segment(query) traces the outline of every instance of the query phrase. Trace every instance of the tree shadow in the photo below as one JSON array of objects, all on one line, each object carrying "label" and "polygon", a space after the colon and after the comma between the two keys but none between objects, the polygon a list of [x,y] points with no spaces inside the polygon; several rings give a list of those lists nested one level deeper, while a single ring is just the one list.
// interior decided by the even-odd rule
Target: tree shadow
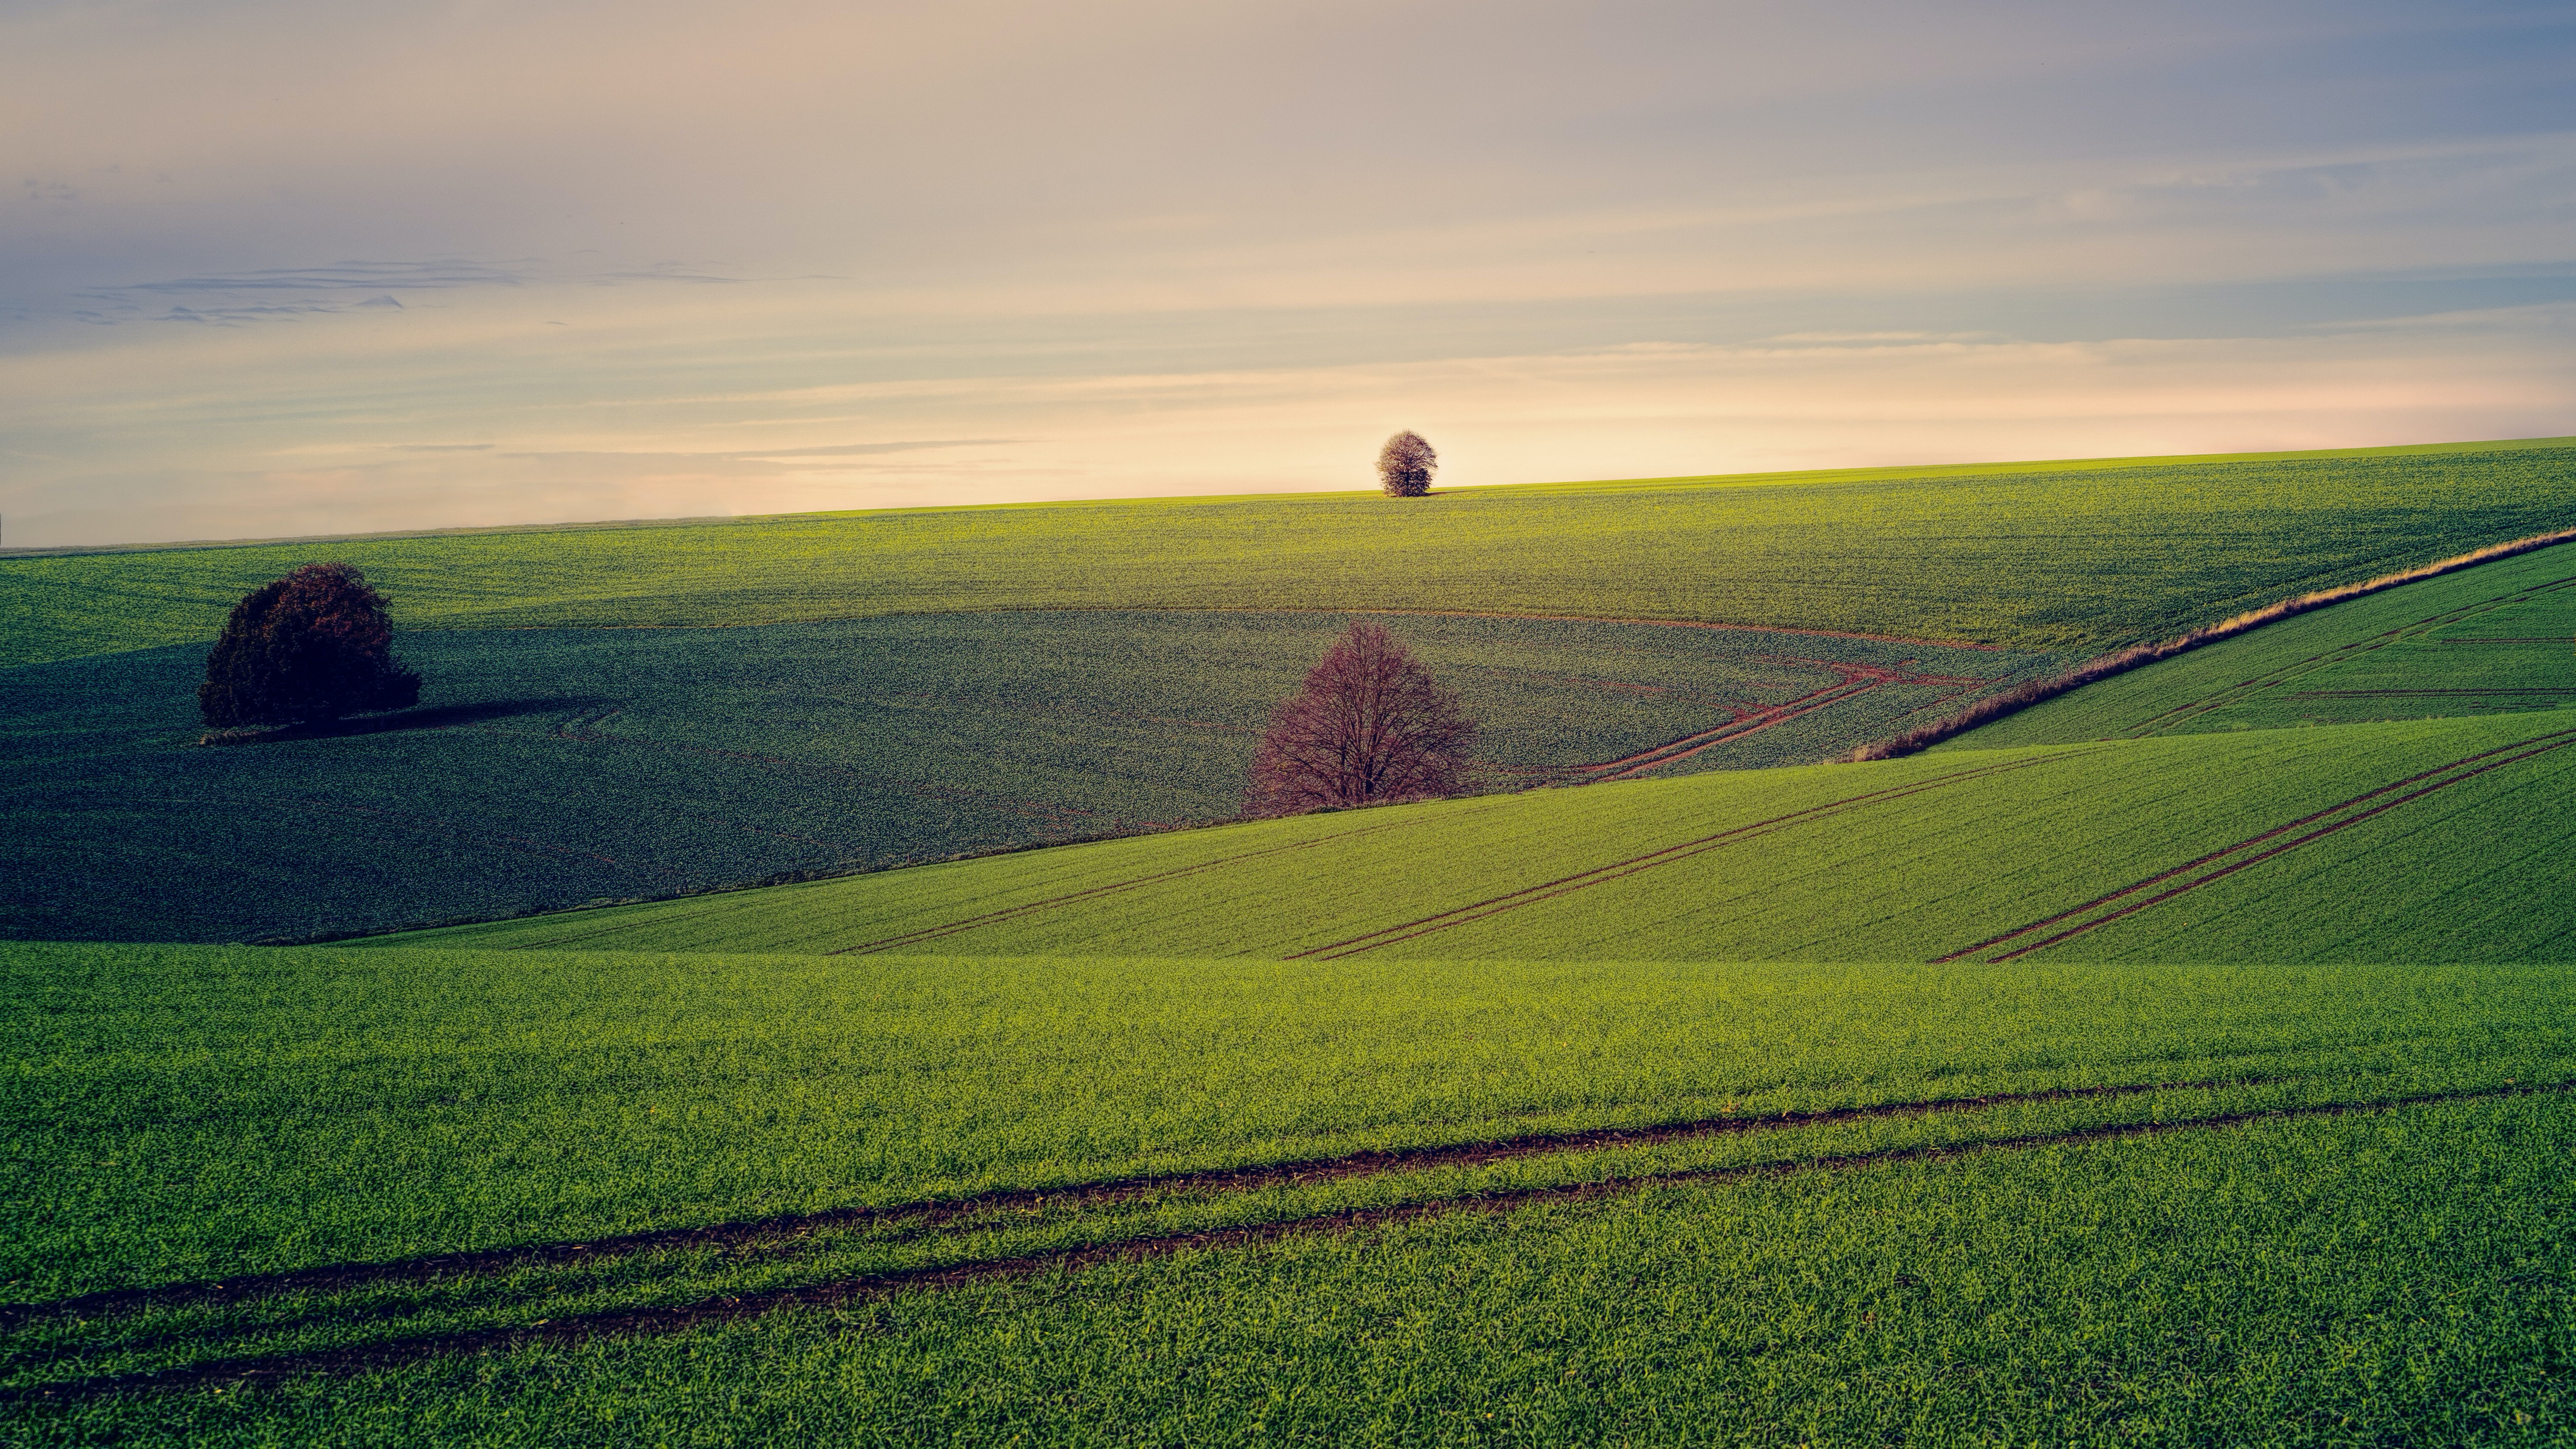
[{"label": "tree shadow", "polygon": [[211,747],[274,743],[451,728],[518,716],[537,714],[592,714],[610,703],[594,697],[560,696],[489,701],[428,707],[353,717],[331,722],[308,722],[270,728],[208,731],[194,743]]}]

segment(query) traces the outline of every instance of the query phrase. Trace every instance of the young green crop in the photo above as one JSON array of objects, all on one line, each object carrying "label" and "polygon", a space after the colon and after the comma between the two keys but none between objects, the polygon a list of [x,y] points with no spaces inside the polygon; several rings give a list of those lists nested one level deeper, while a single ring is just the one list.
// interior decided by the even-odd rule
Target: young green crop
[{"label": "young green crop", "polygon": [[[1529,1437],[1719,1422],[1850,1431],[1877,1422],[2180,1423],[2187,1439],[2290,1411],[2432,1430],[2563,1407],[2522,1365],[2567,1321],[2556,1300],[2496,1285],[2551,1279],[2563,1246],[2576,999],[2564,972],[2515,968],[1727,967],[892,961],[19,946],[0,948],[7,1158],[0,1403],[43,1440],[165,1436],[196,1442],[629,1442],[691,1402],[690,1434],[831,1442],[1034,1431],[1073,1443],[1162,1423],[1200,1438],[1276,1434],[1284,1407],[1314,1437],[1483,1438],[1485,1404]],[[1520,1155],[1162,1185],[1124,1197],[1085,1197],[1086,1182],[1607,1126],[1619,1135]],[[780,1218],[1000,1188],[1046,1188],[956,1218]],[[2070,1369],[2109,1354],[2129,1388],[2069,1402]],[[368,1273],[408,1254],[516,1247],[486,1264]],[[194,1279],[161,1299],[78,1303],[66,1295]],[[1296,1362],[1255,1391],[1227,1365]],[[870,1276],[927,1270],[954,1277],[871,1291]],[[262,1273],[329,1267],[335,1277],[261,1287]],[[385,1356],[359,1379],[330,1364],[350,1351]],[[2438,1320],[2389,1309],[2428,1294],[2448,1305]],[[619,1232],[704,1227],[639,1249]],[[247,1387],[237,1366],[263,1362],[286,1376]]]},{"label": "young green crop", "polygon": [[[2127,912],[2044,950],[2115,954],[2151,940],[2165,960],[2562,960],[2576,942],[2560,861],[2576,846],[2576,817],[2544,806],[2576,782],[2576,721],[2552,713],[1926,755],[1887,763],[1729,773],[1316,816],[1057,849],[832,881],[383,938],[388,944],[729,951],[1588,959],[1924,960],[1948,956],[2125,891],[2101,910]],[[2423,873],[2384,901],[2450,892],[2439,910],[2316,909],[2317,893],[2382,872],[2381,849]],[[1998,949],[2040,948],[2052,929],[2025,934]]]},{"label": "young green crop", "polygon": [[[1349,620],[1330,614],[1065,611],[891,618],[735,629],[466,631],[410,635],[404,653],[432,680],[429,706],[350,735],[201,750],[192,690],[203,664],[184,646],[11,670],[9,712],[0,725],[0,781],[14,827],[0,843],[0,934],[49,939],[264,940],[475,919],[1161,828],[1234,815],[1266,715]],[[1770,632],[1568,621],[1412,616],[1396,625],[1481,724],[1486,788],[1595,777],[1670,742],[1738,731],[1640,764],[1671,771],[1819,760],[2055,663],[2049,656]]]},{"label": "young green crop", "polygon": [[2514,968],[1837,967],[1681,965],[884,960],[13,945],[0,948],[8,1153],[0,1230],[0,1280],[14,1299],[826,1209],[1565,1129],[2107,1083],[2369,1078],[2381,1094],[2539,1079],[2576,1056],[2575,986],[2562,971]]},{"label": "young green crop", "polygon": [[1543,1208],[1217,1253],[649,1340],[535,1350],[343,1383],[311,1382],[227,1408],[213,1395],[92,1407],[56,1419],[65,1433],[144,1426],[210,1444],[374,1437],[376,1442],[1170,1443],[1629,1444],[1936,1442],[2159,1444],[2554,1443],[2576,1430],[2566,1162],[2576,1155],[2576,1113],[2561,1103],[2510,1111],[2455,1109],[1658,1194],[1612,1204]]},{"label": "young green crop", "polygon": [[2034,650],[2085,649],[2166,636],[2297,592],[2365,578],[2565,524],[2576,447],[2562,439],[2479,447],[1927,469],[1467,490],[1411,500],[1345,495],[1140,500],[248,545],[0,560],[0,666],[211,638],[227,607],[248,589],[318,556],[356,563],[388,594],[403,629],[735,625],[907,613],[1054,608],[1294,608],[1440,610],[1697,620],[1987,642]]},{"label": "young green crop", "polygon": [[2100,681],[1968,732],[1935,749],[1957,751],[2108,738],[2538,710],[2576,705],[2576,546],[2561,545],[2329,606]]}]

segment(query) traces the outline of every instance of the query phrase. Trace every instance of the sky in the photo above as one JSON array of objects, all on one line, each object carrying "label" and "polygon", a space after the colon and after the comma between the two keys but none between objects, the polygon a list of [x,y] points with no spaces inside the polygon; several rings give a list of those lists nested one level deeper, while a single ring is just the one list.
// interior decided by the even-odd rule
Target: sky
[{"label": "sky", "polygon": [[574,3],[438,0],[407,4],[0,0],[0,545],[41,546],[1119,496],[1367,488],[1378,443],[1410,426],[1441,450],[1443,486],[1867,465],[2353,446],[2576,434],[2576,4],[2174,3],[1409,3]]}]

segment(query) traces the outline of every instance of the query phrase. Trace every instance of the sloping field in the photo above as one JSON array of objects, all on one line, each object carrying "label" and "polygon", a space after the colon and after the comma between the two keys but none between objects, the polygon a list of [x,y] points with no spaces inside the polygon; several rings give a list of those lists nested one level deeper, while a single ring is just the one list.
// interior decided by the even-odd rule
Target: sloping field
[{"label": "sloping field", "polygon": [[2302,614],[2084,687],[1959,736],[1936,750],[1979,749],[2094,739],[2556,709],[2576,704],[2576,546],[2560,545]]},{"label": "sloping field", "polygon": [[[265,940],[483,918],[1166,827],[1234,815],[1260,728],[1349,616],[1305,613],[1062,611],[879,619],[724,630],[472,631],[408,635],[403,648],[434,682],[433,705],[338,736],[194,749],[201,650],[176,646],[9,670],[0,730],[0,933],[33,939]],[[1395,624],[1482,723],[1487,787],[1820,760],[2056,663],[2050,656],[1866,639],[1648,624],[1405,616]]]},{"label": "sloping field", "polygon": [[2555,441],[2312,454],[1925,469],[1463,490],[1417,501],[1346,495],[1116,501],[0,558],[0,666],[211,639],[230,604],[250,588],[316,557],[348,560],[389,593],[403,629],[744,625],[892,614],[1054,608],[1335,608],[1681,619],[2080,650],[2163,636],[2309,589],[2350,582],[2568,524],[2576,445]]},{"label": "sloping field", "polygon": [[2558,807],[2576,788],[2576,719],[2552,713],[1940,754],[1874,764],[1722,774],[1327,815],[1072,847],[833,881],[459,928],[387,942],[482,947],[947,954],[1617,959],[1924,960],[1963,954],[2113,956],[2150,948],[2164,960],[2305,960],[2576,960],[2576,815]]},{"label": "sloping field", "polygon": [[2367,1422],[2401,1436],[2459,1440],[2461,1425],[2564,1424],[2570,1227],[2576,1004],[2565,972],[2533,968],[1841,967],[885,960],[300,951],[0,946],[0,1110],[12,1124],[0,1245],[5,1412],[41,1436],[466,1443],[660,1435],[662,1407],[682,1437],[899,1438],[937,1422],[1083,1441],[1151,1421],[1196,1441],[1299,1431],[1348,1440],[1396,1425],[1419,1437],[1612,1430],[1657,1439],[2006,1423],[2055,1440],[2150,1426]]}]

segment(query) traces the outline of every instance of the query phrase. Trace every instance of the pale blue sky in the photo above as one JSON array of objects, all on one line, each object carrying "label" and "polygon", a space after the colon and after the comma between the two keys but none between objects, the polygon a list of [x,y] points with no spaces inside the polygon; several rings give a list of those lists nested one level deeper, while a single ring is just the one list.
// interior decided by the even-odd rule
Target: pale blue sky
[{"label": "pale blue sky", "polygon": [[2576,432],[2576,7],[2370,4],[940,4],[0,4],[0,507],[10,546],[1124,494],[1365,486],[1377,440],[1404,425],[1433,437],[1456,484],[1830,465],[2352,445]]}]

